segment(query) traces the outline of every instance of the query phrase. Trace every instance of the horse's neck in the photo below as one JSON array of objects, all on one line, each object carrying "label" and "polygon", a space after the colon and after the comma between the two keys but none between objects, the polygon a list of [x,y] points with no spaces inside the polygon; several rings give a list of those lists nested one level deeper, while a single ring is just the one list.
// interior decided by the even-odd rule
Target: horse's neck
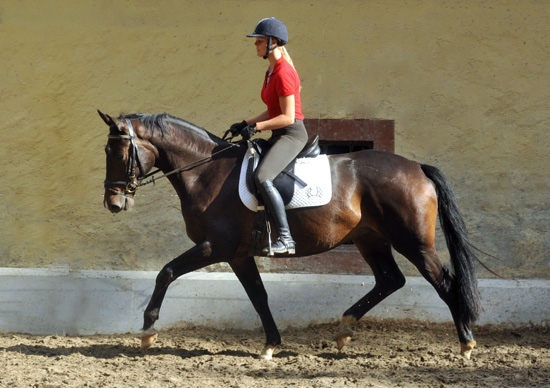
[{"label": "horse's neck", "polygon": [[201,133],[195,133],[191,129],[187,134],[185,130],[172,130],[161,134],[157,134],[151,138],[151,142],[157,149],[159,153],[159,157],[156,162],[155,166],[160,169],[166,174],[179,169],[185,170],[180,173],[174,174],[169,177],[171,182],[179,196],[187,198],[197,191],[196,187],[200,175],[207,173],[207,170],[212,163],[210,159],[214,150],[218,145],[215,141]]},{"label": "horse's neck", "polygon": [[182,167],[202,159],[207,158],[212,155],[212,150],[217,146],[216,142],[200,133],[195,133],[192,129],[184,130],[171,129],[164,132],[159,131],[153,135],[150,141],[159,151],[159,158],[157,161],[157,167],[163,170],[167,169],[171,170]]}]

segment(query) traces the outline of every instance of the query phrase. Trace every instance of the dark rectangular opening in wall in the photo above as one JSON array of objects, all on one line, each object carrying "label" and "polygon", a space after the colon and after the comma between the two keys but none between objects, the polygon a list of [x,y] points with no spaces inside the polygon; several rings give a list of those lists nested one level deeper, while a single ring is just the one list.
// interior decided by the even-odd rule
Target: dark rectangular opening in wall
[{"label": "dark rectangular opening in wall", "polygon": [[319,144],[321,148],[321,153],[329,155],[341,154],[346,153],[354,152],[362,150],[369,150],[374,148],[374,144],[373,141],[332,141],[320,140]]},{"label": "dark rectangular opening in wall", "polygon": [[331,145],[332,151],[327,153],[337,153],[350,152],[349,150],[344,151],[340,146],[352,146],[351,152],[356,151],[360,149],[370,149],[394,152],[394,121],[381,119],[305,119],[304,123],[310,135],[316,134],[320,136],[320,145]]}]

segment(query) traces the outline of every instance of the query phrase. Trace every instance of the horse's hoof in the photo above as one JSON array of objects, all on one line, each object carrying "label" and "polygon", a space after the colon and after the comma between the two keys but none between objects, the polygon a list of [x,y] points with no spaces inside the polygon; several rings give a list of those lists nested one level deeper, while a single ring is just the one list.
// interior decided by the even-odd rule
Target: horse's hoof
[{"label": "horse's hoof", "polygon": [[340,352],[343,347],[351,341],[353,333],[352,327],[357,326],[357,321],[354,317],[348,316],[344,316],[339,326],[338,330],[338,334],[336,337],[337,347]]},{"label": "horse's hoof", "polygon": [[352,337],[350,336],[343,335],[336,338],[337,345],[338,351],[341,351],[344,346],[351,341]]},{"label": "horse's hoof", "polygon": [[148,333],[144,332],[142,335],[141,340],[141,348],[144,352],[145,351],[150,348],[155,341],[158,336],[158,332]]},{"label": "horse's hoof", "polygon": [[259,358],[265,360],[270,360],[273,358],[273,354],[275,349],[275,346],[269,345],[267,345],[264,349],[262,353],[260,354]]},{"label": "horse's hoof", "polygon": [[471,342],[464,344],[465,343],[461,343],[461,355],[467,359],[470,359],[472,351],[476,345],[476,341],[471,341]]}]

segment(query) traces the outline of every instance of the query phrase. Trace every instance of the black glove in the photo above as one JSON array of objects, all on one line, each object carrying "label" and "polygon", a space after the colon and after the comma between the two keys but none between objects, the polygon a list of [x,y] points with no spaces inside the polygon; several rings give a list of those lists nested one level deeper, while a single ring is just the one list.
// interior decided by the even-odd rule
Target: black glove
[{"label": "black glove", "polygon": [[252,124],[245,127],[241,130],[240,135],[242,136],[243,140],[248,140],[259,130],[256,130],[256,124]]},{"label": "black glove", "polygon": [[229,130],[232,136],[236,136],[240,134],[243,129],[248,125],[246,121],[243,120],[242,122],[233,124],[231,125]]}]

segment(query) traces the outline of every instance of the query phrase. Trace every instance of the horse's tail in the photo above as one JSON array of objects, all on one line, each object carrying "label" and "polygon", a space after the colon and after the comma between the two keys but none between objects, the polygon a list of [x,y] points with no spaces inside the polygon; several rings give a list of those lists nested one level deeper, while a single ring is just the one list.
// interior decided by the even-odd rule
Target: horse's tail
[{"label": "horse's tail", "polygon": [[480,298],[474,266],[475,255],[470,244],[464,220],[462,216],[455,197],[449,182],[438,168],[428,165],[421,165],[421,168],[424,173],[435,185],[438,198],[438,211],[441,225],[446,241],[449,252],[454,273],[453,282],[458,286],[459,292],[459,301],[458,305],[461,310],[462,319],[469,323],[477,320],[481,311]]}]

